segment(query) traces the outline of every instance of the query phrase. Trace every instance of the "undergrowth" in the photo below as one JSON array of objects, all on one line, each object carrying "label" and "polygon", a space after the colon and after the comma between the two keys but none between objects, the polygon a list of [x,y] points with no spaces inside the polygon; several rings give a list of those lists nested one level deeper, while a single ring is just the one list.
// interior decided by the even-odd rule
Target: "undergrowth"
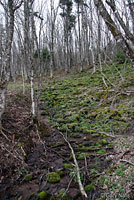
[{"label": "undergrowth", "polygon": [[[134,77],[133,66],[127,66],[119,65],[115,66],[111,65],[103,68],[103,72],[108,80],[110,80],[109,82],[106,80],[108,87],[108,89],[104,84],[101,73],[100,74],[99,68],[93,75],[91,71],[80,73],[75,75],[69,76],[64,80],[57,80],[48,82],[44,87],[41,97],[41,101],[45,101],[45,105],[42,110],[42,115],[49,117],[49,119],[53,127],[58,127],[59,130],[63,132],[81,132],[87,134],[106,132],[114,132],[112,133],[126,132],[131,125],[131,121],[134,117],[134,102],[129,103],[132,97],[127,92],[128,87],[133,86],[134,82],[133,75]],[[122,74],[124,80],[123,81],[120,74]],[[109,83],[110,82],[115,85],[115,87]]]}]

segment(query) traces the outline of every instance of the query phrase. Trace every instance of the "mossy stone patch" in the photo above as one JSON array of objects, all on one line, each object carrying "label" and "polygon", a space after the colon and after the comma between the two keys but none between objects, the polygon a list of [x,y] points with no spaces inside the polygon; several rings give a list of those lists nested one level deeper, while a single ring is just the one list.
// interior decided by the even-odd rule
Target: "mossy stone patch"
[{"label": "mossy stone patch", "polygon": [[64,166],[65,169],[72,169],[73,168],[72,164],[68,163],[65,163]]},{"label": "mossy stone patch", "polygon": [[47,198],[47,195],[48,197],[47,192],[43,191],[38,194],[39,199],[45,200],[49,198]]},{"label": "mossy stone patch", "polygon": [[94,133],[96,134],[92,134],[92,136],[93,138],[98,137],[101,135],[98,133]]},{"label": "mossy stone patch", "polygon": [[26,182],[28,182],[32,180],[33,178],[32,174],[27,174],[27,176],[26,174],[24,178]]},{"label": "mossy stone patch", "polygon": [[48,182],[51,183],[56,183],[60,182],[60,178],[61,180],[59,173],[54,172],[50,172],[52,173],[47,174]]}]

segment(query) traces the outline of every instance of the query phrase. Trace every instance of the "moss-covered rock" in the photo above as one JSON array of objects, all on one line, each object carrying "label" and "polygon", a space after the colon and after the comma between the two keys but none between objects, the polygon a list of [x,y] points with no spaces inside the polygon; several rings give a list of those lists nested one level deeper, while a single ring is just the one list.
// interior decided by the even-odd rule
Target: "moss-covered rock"
[{"label": "moss-covered rock", "polygon": [[100,140],[98,143],[104,145],[108,143],[109,142],[105,139]]},{"label": "moss-covered rock", "polygon": [[47,199],[48,195],[47,192],[43,191],[41,191],[38,195],[39,199],[43,200],[47,200],[48,198]]},{"label": "moss-covered rock", "polygon": [[31,181],[33,178],[32,174],[28,174],[26,175],[25,175],[24,179],[26,179],[24,180],[28,182]]},{"label": "moss-covered rock", "polygon": [[73,168],[72,164],[68,163],[65,163],[64,166],[65,169],[72,169]]},{"label": "moss-covered rock", "polygon": [[98,133],[94,134],[92,134],[92,136],[93,138],[98,137],[101,135]]},{"label": "moss-covered rock", "polygon": [[61,180],[59,173],[54,172],[50,172],[52,173],[47,174],[48,182],[51,183],[56,183],[60,182],[60,178]]}]

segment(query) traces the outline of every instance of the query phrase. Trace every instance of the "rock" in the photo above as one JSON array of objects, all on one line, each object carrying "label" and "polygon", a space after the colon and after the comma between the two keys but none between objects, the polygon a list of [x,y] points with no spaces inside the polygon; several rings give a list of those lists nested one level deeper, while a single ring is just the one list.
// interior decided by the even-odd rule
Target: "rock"
[{"label": "rock", "polygon": [[25,181],[29,182],[30,181],[34,178],[33,177],[31,174],[27,174],[27,176],[26,174],[24,178],[25,180]]},{"label": "rock", "polygon": [[38,195],[39,199],[45,200],[46,198],[47,200],[47,196],[48,196],[46,192],[44,191],[40,192]]},{"label": "rock", "polygon": [[60,178],[61,179],[59,174],[55,172],[50,172],[52,173],[47,174],[48,182],[51,183],[55,183],[60,182]]}]

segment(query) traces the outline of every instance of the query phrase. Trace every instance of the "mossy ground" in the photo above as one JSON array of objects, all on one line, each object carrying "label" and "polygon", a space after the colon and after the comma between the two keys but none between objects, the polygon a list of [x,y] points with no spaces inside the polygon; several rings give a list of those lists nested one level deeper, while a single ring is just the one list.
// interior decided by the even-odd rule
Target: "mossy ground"
[{"label": "mossy ground", "polygon": [[[134,192],[133,188],[134,184],[134,170],[133,166],[134,160],[134,128],[133,124],[134,118],[134,66],[124,65],[112,65],[103,67],[103,72],[105,75],[106,86],[103,81],[101,73],[98,68],[94,75],[91,70],[64,77],[58,80],[57,79],[45,82],[41,94],[41,100],[40,105],[42,118],[48,118],[42,122],[46,127],[45,134],[41,134],[41,129],[37,130],[36,124],[31,124],[31,105],[29,87],[28,85],[26,96],[22,94],[22,84],[9,84],[8,107],[3,119],[4,135],[0,134],[1,144],[1,157],[0,161],[1,167],[1,187],[3,187],[3,192],[0,188],[0,193],[2,199],[39,199],[43,198],[57,200],[82,200],[80,193],[76,173],[76,168],[73,161],[73,157],[68,146],[58,131],[62,132],[67,138],[74,149],[80,170],[81,180],[89,198],[93,200],[127,200],[134,199]],[[33,175],[26,181],[26,175]],[[51,134],[47,136],[49,129]]]},{"label": "mossy ground", "polygon": [[[66,77],[65,79],[50,81],[45,84],[41,94],[41,102],[45,102],[42,108],[43,116],[49,119],[49,121],[52,127],[57,129],[68,136],[68,140],[76,142],[74,146],[77,159],[81,162],[90,158],[90,162],[88,170],[91,177],[95,177],[95,174],[101,173],[110,167],[109,163],[112,163],[112,158],[110,161],[105,158],[114,150],[115,144],[113,141],[113,137],[109,137],[108,135],[114,136],[118,138],[124,138],[124,134],[130,133],[133,129],[134,109],[134,102],[133,98],[134,94],[134,66],[128,65],[112,65],[103,67],[103,71],[106,83],[105,85],[99,69],[93,75],[92,71],[87,71]],[[103,183],[103,190],[106,186],[112,192],[111,188],[113,188],[113,192],[117,187]],[[118,174],[115,172],[113,176],[124,176],[118,169]],[[117,193],[121,193],[121,188],[118,188],[119,189]],[[129,179],[124,178],[124,183]],[[88,186],[92,185],[91,180]],[[72,161],[71,156],[68,159]],[[96,178],[96,184],[99,184]],[[105,193],[101,191],[103,195]],[[120,195],[119,197],[116,199],[120,199]],[[127,136],[125,142],[128,138]]]},{"label": "mossy ground", "polygon": [[[101,74],[99,70],[94,74],[90,71],[85,72],[74,75],[68,77],[64,80],[55,81],[51,81],[46,84],[41,95],[41,101],[45,101],[45,105],[42,109],[45,118],[45,114],[49,119],[53,127],[57,127],[60,131],[65,132],[75,133],[81,132],[86,134],[104,132],[114,132],[112,133],[126,132],[131,125],[131,121],[134,115],[134,102],[129,103],[132,98],[131,93],[127,92],[130,85],[134,85],[133,77],[134,75],[133,66],[126,66],[125,71],[123,65],[119,65],[117,66],[110,66],[104,67],[104,72],[109,82],[107,82],[108,88],[106,88],[103,82]],[[123,74],[124,81],[120,78],[120,73]],[[118,68],[118,71],[115,69]]]}]

